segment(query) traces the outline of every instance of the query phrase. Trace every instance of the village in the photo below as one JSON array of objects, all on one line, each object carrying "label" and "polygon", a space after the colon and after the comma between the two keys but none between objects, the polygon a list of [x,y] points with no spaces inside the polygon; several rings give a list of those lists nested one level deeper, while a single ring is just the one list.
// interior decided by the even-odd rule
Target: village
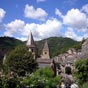
[{"label": "village", "polygon": [[0,88],[88,88],[88,0],[1,0],[0,5]]},{"label": "village", "polygon": [[[38,54],[37,50],[37,46],[35,45],[35,41],[34,41],[32,33],[30,32],[29,36],[28,37],[28,41],[27,39],[26,45],[28,48],[28,52],[32,52],[34,60],[38,63],[38,68],[41,69],[48,68],[46,67],[52,68],[52,69],[54,72],[54,76],[59,76],[59,75],[61,76],[61,80],[65,83],[67,83],[71,85],[72,84],[70,83],[75,81],[75,78],[73,76],[74,71],[76,70],[75,67],[75,62],[84,58],[87,58],[88,56],[87,52],[88,44],[88,40],[87,40],[83,43],[82,48],[81,50],[77,52],[74,48],[69,49],[66,53],[62,54],[59,55],[52,58],[50,58],[50,55],[49,48],[47,40],[45,40],[45,42],[44,46],[42,50],[42,52],[40,56],[41,57],[37,57],[37,52]],[[14,74],[15,74],[13,70],[11,70],[10,73],[10,77],[13,78],[14,78]],[[6,54],[3,59],[3,64],[5,64],[7,58]],[[2,77],[6,77],[5,76],[3,73],[3,68],[0,73],[1,78]],[[60,86],[58,83],[57,88],[61,88],[58,86]],[[26,74],[26,75],[27,76],[29,73]],[[18,78],[21,76],[16,77]],[[65,87],[67,88],[71,87],[69,86],[70,87]],[[26,76],[22,77],[23,78]],[[26,87],[29,88],[31,87]],[[85,51],[86,49],[86,53]]]}]

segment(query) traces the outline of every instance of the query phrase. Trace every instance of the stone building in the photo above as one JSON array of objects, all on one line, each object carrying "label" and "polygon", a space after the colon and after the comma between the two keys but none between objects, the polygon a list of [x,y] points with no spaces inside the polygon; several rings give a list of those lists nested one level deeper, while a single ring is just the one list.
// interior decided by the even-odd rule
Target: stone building
[{"label": "stone building", "polygon": [[50,59],[50,54],[48,44],[46,40],[44,46],[44,48],[43,46],[41,57],[36,59],[38,60],[37,61],[39,65],[39,67],[51,67],[52,63],[52,59]]},{"label": "stone building", "polygon": [[41,59],[50,59],[49,47],[48,46],[47,40],[46,39],[42,52]]},{"label": "stone building", "polygon": [[54,58],[53,58],[56,62],[60,64],[61,72],[64,73],[65,73],[65,71],[66,67],[70,67],[71,68],[71,72],[73,72],[74,68],[74,63],[79,57],[78,56],[78,52],[76,52],[76,50],[72,48],[70,49],[66,52],[67,53],[61,54],[59,55]]}]

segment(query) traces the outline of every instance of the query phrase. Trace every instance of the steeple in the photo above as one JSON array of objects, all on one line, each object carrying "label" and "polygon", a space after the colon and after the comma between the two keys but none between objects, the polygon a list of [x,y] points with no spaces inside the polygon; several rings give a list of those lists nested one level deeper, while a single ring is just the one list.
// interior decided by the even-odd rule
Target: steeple
[{"label": "steeple", "polygon": [[32,33],[31,34],[31,30],[30,33],[28,37],[28,39],[26,45],[29,46],[35,46],[35,45]]},{"label": "steeple", "polygon": [[44,46],[42,53],[42,58],[45,59],[50,59],[49,50],[48,44],[46,39]]},{"label": "steeple", "polygon": [[46,39],[43,49],[43,51],[49,51],[49,49],[48,44]]},{"label": "steeple", "polygon": [[30,33],[28,37],[27,43],[26,44],[29,50],[30,53],[31,51],[34,56],[34,59],[36,59],[37,55],[37,51],[36,46],[34,42],[33,36],[30,30]]}]

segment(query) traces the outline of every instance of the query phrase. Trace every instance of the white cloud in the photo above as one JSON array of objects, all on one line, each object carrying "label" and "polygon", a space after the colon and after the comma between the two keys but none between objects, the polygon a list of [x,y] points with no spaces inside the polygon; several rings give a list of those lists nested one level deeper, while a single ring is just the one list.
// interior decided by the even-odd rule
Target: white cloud
[{"label": "white cloud", "polygon": [[22,31],[23,28],[25,24],[24,21],[18,20],[17,19],[11,22],[6,25],[5,24],[6,31],[4,33],[5,36],[13,36],[13,34],[18,32]]},{"label": "white cloud", "polygon": [[47,11],[45,11],[41,8],[37,8],[36,10],[33,6],[29,6],[28,3],[25,7],[25,9],[24,13],[25,17],[33,19],[41,20],[45,20],[45,18],[46,18],[48,14],[45,12]]},{"label": "white cloud", "polygon": [[24,28],[25,32],[22,33],[23,36],[27,36],[29,32],[29,30],[31,30],[33,34],[33,36],[34,36],[36,40],[38,40],[50,37],[55,36],[59,36],[60,30],[62,26],[61,22],[60,22],[56,19],[50,19],[52,20],[47,20],[46,23],[40,24],[30,23],[32,24],[26,24]]},{"label": "white cloud", "polygon": [[68,28],[64,35],[64,36],[75,40],[80,41],[82,40],[83,36],[79,36],[76,34],[72,28]]},{"label": "white cloud", "polygon": [[55,14],[61,17],[62,19],[63,16],[59,9],[56,8],[55,10]]},{"label": "white cloud", "polygon": [[84,39],[87,39],[88,37],[88,32],[86,32],[83,36]]},{"label": "white cloud", "polygon": [[83,6],[81,10],[82,11],[86,12],[88,15],[88,4],[87,4]]},{"label": "white cloud", "polygon": [[63,20],[64,24],[65,24],[71,27],[76,28],[81,30],[82,29],[86,29],[86,28],[88,24],[88,20],[86,16],[87,15],[83,13],[78,9],[72,9],[70,10],[69,10],[65,16],[64,15]]},{"label": "white cloud", "polygon": [[0,8],[0,22],[2,22],[2,20],[4,17],[6,13],[6,11],[4,9]]},{"label": "white cloud", "polygon": [[41,24],[37,24],[33,23],[29,24],[25,24],[23,21],[19,20],[12,21],[12,22],[7,24],[6,27],[6,33],[5,31],[4,35],[9,36],[13,36],[15,34],[20,36],[24,36],[20,38],[24,40],[25,37],[27,37],[30,31],[31,30],[36,41],[37,40],[38,40],[50,37],[55,36],[60,36],[60,30],[62,26],[61,22],[60,22],[56,19],[55,18],[53,19],[47,20],[45,23]]},{"label": "white cloud", "polygon": [[[63,24],[67,29],[64,35],[66,37],[72,38],[72,39],[80,41],[83,37],[86,38],[88,37],[87,35],[88,33],[88,18],[86,13],[84,13],[82,9],[84,8],[84,11],[85,9],[87,13],[87,5],[85,5],[81,10],[77,9],[74,9],[74,8],[70,10],[65,14],[67,15],[63,15],[60,11],[60,10],[56,8],[55,10],[55,14],[62,18],[63,22]],[[75,32],[76,30],[79,34],[79,35]]]},{"label": "white cloud", "polygon": [[37,2],[45,2],[47,0],[37,0]]}]

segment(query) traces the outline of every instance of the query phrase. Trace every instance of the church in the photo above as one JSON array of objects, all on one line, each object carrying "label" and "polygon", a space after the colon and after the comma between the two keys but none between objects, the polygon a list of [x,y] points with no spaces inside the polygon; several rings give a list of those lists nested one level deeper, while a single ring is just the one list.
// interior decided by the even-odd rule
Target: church
[{"label": "church", "polygon": [[37,53],[38,53],[36,45],[34,41],[32,33],[30,31],[29,37],[28,35],[28,39],[26,45],[28,46],[29,50],[30,51],[31,51],[34,56],[34,60],[35,58],[38,64],[39,68],[42,67],[48,67],[46,66],[51,67],[52,63],[52,59],[50,59],[50,54],[48,44],[46,39],[43,49],[42,48],[42,52],[40,58],[37,57]]}]

